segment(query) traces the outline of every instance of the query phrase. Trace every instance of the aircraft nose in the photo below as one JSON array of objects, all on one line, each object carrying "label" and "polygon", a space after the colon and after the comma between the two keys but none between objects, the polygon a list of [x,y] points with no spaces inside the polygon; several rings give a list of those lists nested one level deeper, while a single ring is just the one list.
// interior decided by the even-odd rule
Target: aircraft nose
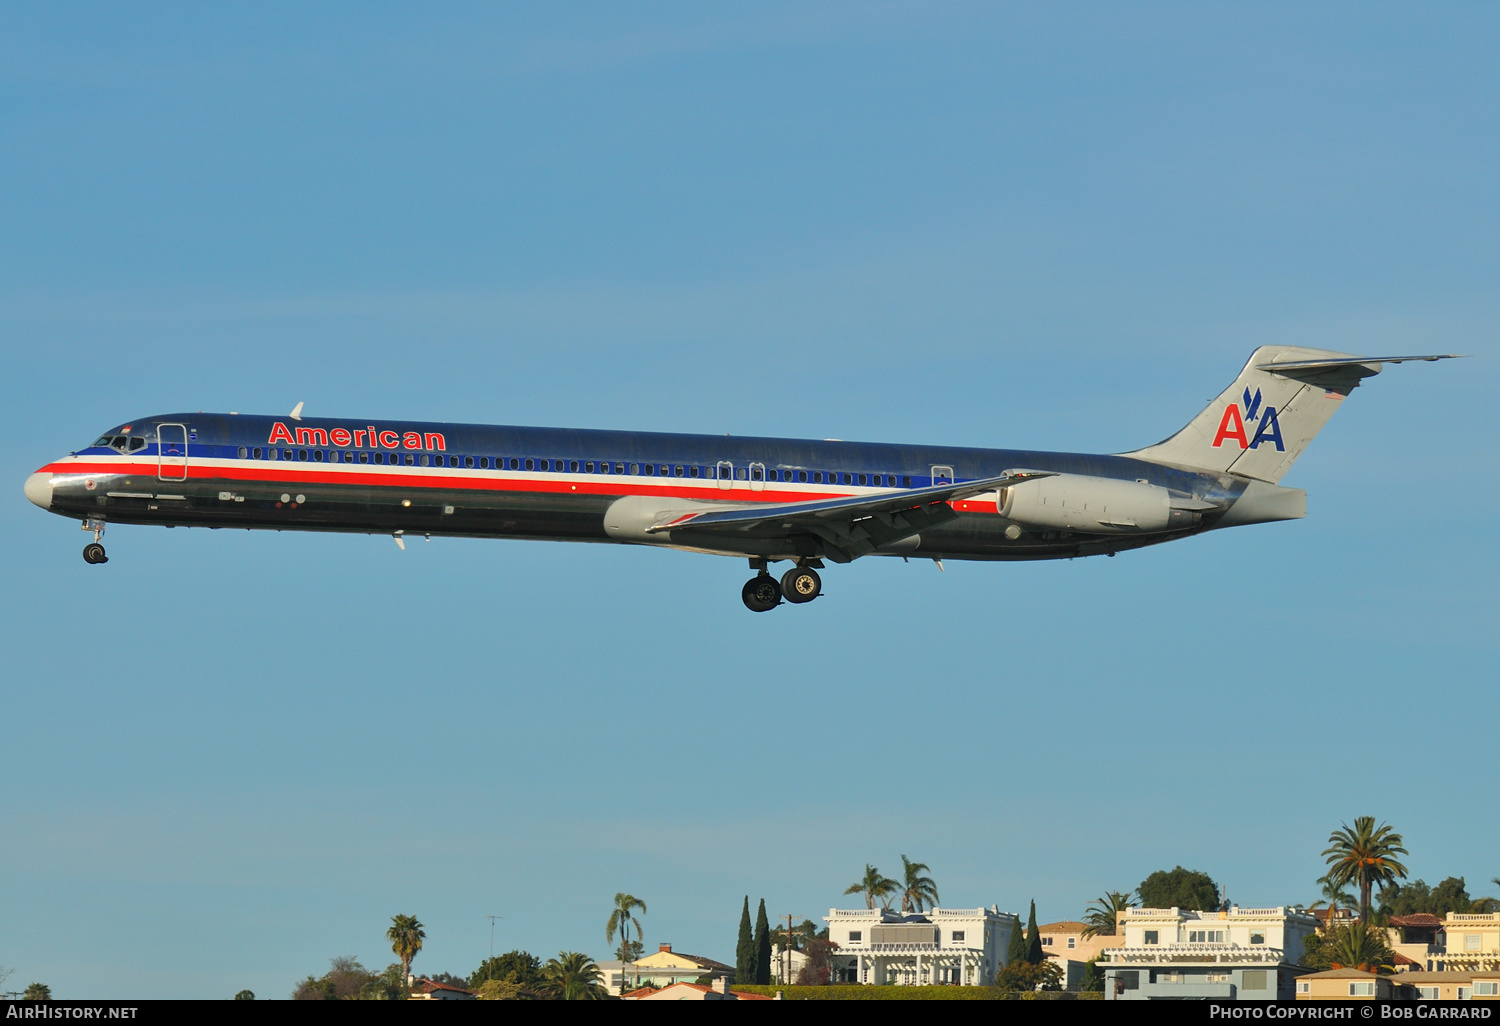
[{"label": "aircraft nose", "polygon": [[36,505],[44,509],[50,509],[53,493],[52,478],[50,474],[37,472],[32,474],[27,478],[24,488],[25,497]]}]

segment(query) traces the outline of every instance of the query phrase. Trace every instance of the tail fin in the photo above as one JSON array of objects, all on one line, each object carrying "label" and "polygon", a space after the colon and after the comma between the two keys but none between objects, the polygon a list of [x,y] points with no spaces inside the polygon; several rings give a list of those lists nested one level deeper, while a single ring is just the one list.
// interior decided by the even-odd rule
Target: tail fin
[{"label": "tail fin", "polygon": [[1452,356],[1359,357],[1330,351],[1288,346],[1264,346],[1255,351],[1233,384],[1177,434],[1159,443],[1124,455],[1161,463],[1234,474],[1276,484],[1362,379],[1380,373],[1382,363],[1445,359]]}]

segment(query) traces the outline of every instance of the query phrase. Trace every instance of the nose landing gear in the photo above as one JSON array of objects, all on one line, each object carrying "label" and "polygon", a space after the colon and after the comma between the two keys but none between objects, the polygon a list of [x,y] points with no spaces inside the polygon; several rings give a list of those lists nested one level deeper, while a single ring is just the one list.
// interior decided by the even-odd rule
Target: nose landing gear
[{"label": "nose landing gear", "polygon": [[83,531],[93,531],[94,541],[86,545],[83,550],[83,557],[86,563],[93,564],[107,563],[108,559],[104,547],[100,542],[107,523],[101,518],[95,517],[89,517],[83,521],[82,526]]}]

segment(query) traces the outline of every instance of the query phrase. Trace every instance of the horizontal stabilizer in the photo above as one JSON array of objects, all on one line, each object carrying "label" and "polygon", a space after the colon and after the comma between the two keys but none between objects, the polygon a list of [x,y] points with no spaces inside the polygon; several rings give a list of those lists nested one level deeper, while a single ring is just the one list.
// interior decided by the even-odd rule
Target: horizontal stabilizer
[{"label": "horizontal stabilizer", "polygon": [[1350,357],[1346,358],[1282,361],[1261,364],[1257,365],[1258,369],[1277,373],[1294,370],[1316,370],[1363,365],[1388,363],[1395,364],[1418,361],[1433,362],[1444,359],[1467,358],[1461,354],[1435,354],[1427,355],[1369,357]]}]

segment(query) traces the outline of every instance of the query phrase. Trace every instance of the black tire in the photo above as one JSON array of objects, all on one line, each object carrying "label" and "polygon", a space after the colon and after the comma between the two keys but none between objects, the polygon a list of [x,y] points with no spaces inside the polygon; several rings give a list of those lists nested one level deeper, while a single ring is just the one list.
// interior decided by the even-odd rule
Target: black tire
[{"label": "black tire", "polygon": [[781,578],[781,592],[789,602],[798,604],[810,602],[821,594],[821,579],[812,567],[794,567]]},{"label": "black tire", "polygon": [[96,542],[85,546],[83,552],[83,557],[86,562],[90,564],[101,564],[108,561],[104,547],[100,544]]},{"label": "black tire", "polygon": [[775,579],[766,574],[761,574],[747,582],[742,589],[742,598],[747,608],[754,612],[764,612],[775,608],[781,602],[781,594]]}]

